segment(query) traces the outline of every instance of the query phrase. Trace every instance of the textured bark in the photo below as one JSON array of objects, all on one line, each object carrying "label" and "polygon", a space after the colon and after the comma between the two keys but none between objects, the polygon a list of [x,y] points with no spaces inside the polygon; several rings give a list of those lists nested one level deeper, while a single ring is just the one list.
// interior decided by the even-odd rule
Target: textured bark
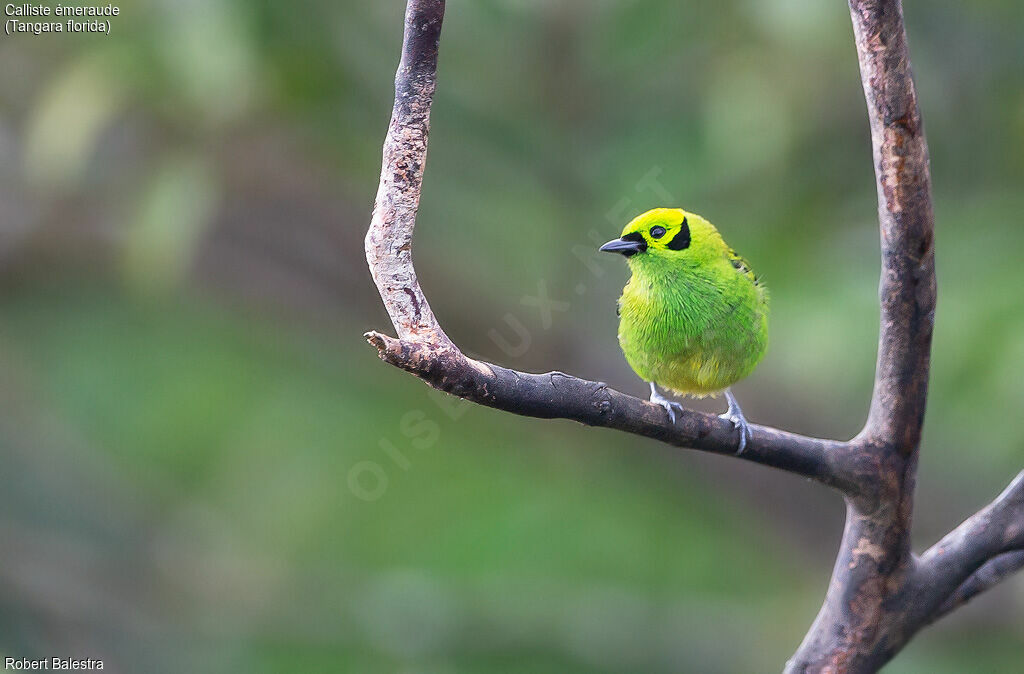
[{"label": "textured bark", "polygon": [[381,176],[372,219],[365,241],[365,252],[371,273],[400,338],[412,341],[453,346],[438,323],[419,285],[412,261],[412,240],[426,160],[431,106],[436,85],[436,72],[440,34],[445,8],[444,0],[410,0],[407,7],[402,57],[395,79],[395,101],[391,121],[384,145]]},{"label": "textured bark", "polygon": [[901,603],[916,596],[910,529],[918,451],[924,417],[936,299],[933,226],[928,153],[911,72],[900,0],[850,0],[850,7],[862,81],[869,115],[878,197],[881,241],[880,334],[874,387],[868,421],[852,444],[877,460],[876,490],[868,498],[848,500],[846,531],[826,599],[813,628],[788,666],[786,672],[846,672],[873,671],[905,644],[916,628],[901,617]]},{"label": "textured bark", "polygon": [[[468,358],[456,348],[402,341],[373,332],[365,336],[377,348],[382,359],[417,376],[435,388],[480,404],[525,416],[570,419],[591,426],[601,426],[661,440],[672,445],[735,456],[738,439],[733,425],[716,416],[690,411],[678,412],[675,424],[670,423],[662,407],[612,389],[603,383],[584,380],[559,372],[540,374],[523,373]],[[739,458],[777,468],[815,480],[846,493],[856,494],[861,477],[850,471],[856,467],[856,461],[844,461],[850,453],[845,443],[806,437],[752,424],[752,438]]]},{"label": "textured bark", "polygon": [[1024,551],[1020,550],[1003,554],[988,561],[975,572],[968,577],[966,581],[942,603],[928,622],[932,622],[944,616],[968,602],[979,594],[998,584],[1024,567]]},{"label": "textured bark", "polygon": [[876,671],[901,649],[915,633],[1024,566],[1024,473],[997,499],[918,558],[910,549],[910,529],[917,463],[925,408],[936,301],[933,220],[927,147],[913,83],[900,0],[849,0],[869,117],[878,195],[881,242],[880,331],[875,381],[868,420],[860,435],[847,442],[810,438],[755,424],[745,452],[736,455],[739,437],[731,423],[710,415],[684,410],[672,424],[661,407],[593,382],[558,372],[529,375],[465,356],[439,326],[416,279],[411,247],[426,156],[430,109],[436,82],[437,53],[445,5],[443,0],[408,0],[402,60],[396,78],[395,106],[384,149],[380,188],[366,242],[367,261],[398,335],[398,340],[373,331],[365,335],[384,361],[403,369],[437,389],[483,405],[526,416],[569,419],[661,440],[676,446],[729,455],[807,477],[841,492],[847,503],[846,527],[824,604],[799,649],[786,666],[786,672],[864,673]]}]

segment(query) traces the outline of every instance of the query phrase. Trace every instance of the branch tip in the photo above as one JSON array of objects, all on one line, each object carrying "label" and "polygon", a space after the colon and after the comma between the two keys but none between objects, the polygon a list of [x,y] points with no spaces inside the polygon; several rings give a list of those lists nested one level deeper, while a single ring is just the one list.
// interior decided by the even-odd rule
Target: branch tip
[{"label": "branch tip", "polygon": [[391,359],[388,357],[393,348],[393,344],[398,341],[377,331],[368,331],[363,335],[367,342],[369,344],[377,349],[379,358],[387,362]]}]

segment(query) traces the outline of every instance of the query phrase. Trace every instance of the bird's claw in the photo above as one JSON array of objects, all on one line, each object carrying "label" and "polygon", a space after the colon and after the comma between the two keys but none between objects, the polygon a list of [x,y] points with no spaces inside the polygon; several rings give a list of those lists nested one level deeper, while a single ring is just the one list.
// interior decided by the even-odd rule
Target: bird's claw
[{"label": "bird's claw", "polygon": [[676,419],[675,410],[678,409],[681,413],[684,409],[681,403],[669,399],[659,394],[653,384],[651,384],[651,391],[650,402],[657,404],[665,409],[672,424],[675,424]]},{"label": "bird's claw", "polygon": [[740,431],[739,445],[736,454],[739,455],[745,450],[748,440],[752,438],[752,433],[749,425],[737,401],[730,391],[726,390],[726,396],[728,403],[728,410],[719,417],[732,423],[734,427]]},{"label": "bird's claw", "polygon": [[727,413],[719,414],[719,418],[726,420],[732,423],[734,427],[740,431],[740,436],[738,449],[736,453],[738,455],[744,451],[748,440],[752,434],[748,423],[741,414],[731,414]]},{"label": "bird's claw", "polygon": [[675,410],[678,409],[681,413],[684,409],[681,403],[664,399],[659,401],[652,401],[664,408],[668,414],[671,423],[675,425],[676,419]]}]

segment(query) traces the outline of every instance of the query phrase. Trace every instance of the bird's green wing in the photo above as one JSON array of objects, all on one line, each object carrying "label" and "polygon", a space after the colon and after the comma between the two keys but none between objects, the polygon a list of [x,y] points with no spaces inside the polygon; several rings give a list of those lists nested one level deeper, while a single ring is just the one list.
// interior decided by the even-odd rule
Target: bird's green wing
[{"label": "bird's green wing", "polygon": [[760,279],[752,269],[747,261],[734,250],[730,248],[728,251],[728,256],[731,264],[739,273],[747,278],[756,286],[761,286]]}]

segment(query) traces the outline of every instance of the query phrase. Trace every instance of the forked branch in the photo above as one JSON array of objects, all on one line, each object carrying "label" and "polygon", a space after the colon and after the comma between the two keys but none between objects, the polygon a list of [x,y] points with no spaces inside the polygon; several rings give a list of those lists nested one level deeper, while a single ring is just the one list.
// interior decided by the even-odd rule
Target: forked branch
[{"label": "forked branch", "polygon": [[[673,425],[662,408],[599,384],[556,372],[540,375],[522,373],[468,358],[455,346],[438,323],[419,285],[412,260],[412,241],[426,157],[430,110],[435,87],[438,46],[445,5],[443,0],[410,0],[407,6],[403,52],[396,79],[395,107],[384,147],[381,179],[372,220],[365,242],[366,256],[374,279],[399,337],[398,341],[375,332],[365,336],[378,350],[382,359],[415,374],[434,387],[484,405],[527,416],[570,419],[594,426],[603,426],[663,440],[671,444],[722,454],[736,454],[739,437],[731,422],[690,410],[679,415]],[[740,458],[795,472],[855,496],[858,483],[856,461],[847,461],[841,443],[799,436],[754,425],[753,436]]]},{"label": "forked branch", "polygon": [[1024,472],[1022,472],[995,501],[968,519],[922,555],[919,566],[921,573],[938,592],[949,596],[936,611],[935,620],[944,615],[1000,581],[1024,566]]},{"label": "forked branch", "polygon": [[[849,0],[870,122],[879,205],[882,258],[880,341],[869,419],[860,435],[848,442],[810,438],[756,424],[741,458],[816,480],[843,493],[848,505],[847,526],[824,606],[786,671],[847,673],[874,672],[905,645],[917,631],[1024,566],[1024,473],[1001,496],[918,559],[911,552],[909,535],[918,453],[924,414],[936,298],[931,197],[927,148],[911,74],[900,0]],[[675,446],[734,456],[739,438],[731,423],[714,416],[686,410],[672,424],[662,408],[604,385],[558,372],[531,375],[469,358],[444,333],[420,288],[412,261],[412,242],[425,164],[444,0],[408,0],[402,58],[396,78],[395,106],[384,147],[381,181],[366,242],[366,255],[374,279],[399,338],[372,332],[365,335],[383,360],[414,375],[435,388],[474,402],[524,416],[568,419],[660,440]]]}]

